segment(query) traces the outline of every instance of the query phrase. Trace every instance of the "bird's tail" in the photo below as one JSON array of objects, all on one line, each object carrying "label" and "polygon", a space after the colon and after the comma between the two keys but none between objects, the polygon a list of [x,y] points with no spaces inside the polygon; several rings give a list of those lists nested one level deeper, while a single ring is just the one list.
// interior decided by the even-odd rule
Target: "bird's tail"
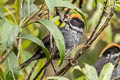
[{"label": "bird's tail", "polygon": [[37,47],[35,50],[35,54],[29,59],[22,64],[20,65],[20,69],[21,69],[28,66],[32,61],[37,60],[45,56],[42,56],[42,53],[44,52],[42,52],[40,47]]},{"label": "bird's tail", "polygon": [[21,69],[28,66],[33,60],[33,58],[31,58],[29,59],[20,65],[20,69]]}]

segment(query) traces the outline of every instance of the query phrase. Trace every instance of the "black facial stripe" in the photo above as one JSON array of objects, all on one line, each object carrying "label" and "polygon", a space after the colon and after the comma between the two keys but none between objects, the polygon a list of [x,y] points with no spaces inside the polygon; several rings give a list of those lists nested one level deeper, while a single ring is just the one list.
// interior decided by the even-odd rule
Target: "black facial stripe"
[{"label": "black facial stripe", "polygon": [[74,17],[76,18],[72,18],[70,21],[71,25],[76,26],[80,28],[83,28],[84,30],[84,26],[85,26],[83,21],[78,18]]},{"label": "black facial stripe", "polygon": [[[71,29],[77,32],[81,32],[80,31],[73,28],[73,26],[72,28],[70,24],[68,24],[70,29]],[[81,27],[81,29],[82,29],[82,28]]]},{"label": "black facial stripe", "polygon": [[103,53],[103,56],[107,56],[109,54],[114,55],[112,54],[119,53],[120,52],[120,48],[115,46],[113,46],[109,48]]}]

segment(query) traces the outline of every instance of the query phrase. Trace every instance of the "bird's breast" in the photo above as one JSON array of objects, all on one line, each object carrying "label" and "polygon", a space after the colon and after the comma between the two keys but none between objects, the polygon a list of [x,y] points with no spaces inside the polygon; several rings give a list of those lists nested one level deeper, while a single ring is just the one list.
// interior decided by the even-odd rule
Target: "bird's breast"
[{"label": "bird's breast", "polygon": [[82,37],[82,34],[77,32],[78,31],[73,31],[72,29],[71,33],[74,40],[75,45],[77,45]]}]

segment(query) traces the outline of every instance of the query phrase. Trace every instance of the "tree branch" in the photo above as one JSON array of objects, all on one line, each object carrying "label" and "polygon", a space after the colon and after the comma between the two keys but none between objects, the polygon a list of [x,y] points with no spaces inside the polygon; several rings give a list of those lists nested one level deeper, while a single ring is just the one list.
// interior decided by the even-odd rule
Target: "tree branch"
[{"label": "tree branch", "polygon": [[0,63],[1,65],[4,61],[9,55],[13,50],[13,44],[7,51],[3,57],[2,55],[2,58],[0,59]]},{"label": "tree branch", "polygon": [[40,80],[44,80],[43,79],[47,70],[46,67],[43,73],[43,75],[42,75]]},{"label": "tree branch", "polygon": [[25,80],[30,80],[30,78],[36,67],[39,62],[39,60],[37,60],[34,64],[29,74],[28,75],[27,79]]},{"label": "tree branch", "polygon": [[[21,26],[22,16],[22,12],[23,4],[23,0],[21,0],[20,4],[20,8],[19,19],[19,23]],[[18,46],[17,44],[18,50],[17,59],[19,59],[20,55],[21,47],[22,39],[20,39],[22,38],[18,39]],[[22,34],[22,28],[19,32],[18,37]]]},{"label": "tree branch", "polygon": [[106,0],[105,5],[103,9],[102,13],[97,24],[94,29],[90,37],[85,44],[86,46],[87,44],[95,34],[100,24],[103,17],[105,13],[106,5],[107,7],[107,1],[109,0]]}]

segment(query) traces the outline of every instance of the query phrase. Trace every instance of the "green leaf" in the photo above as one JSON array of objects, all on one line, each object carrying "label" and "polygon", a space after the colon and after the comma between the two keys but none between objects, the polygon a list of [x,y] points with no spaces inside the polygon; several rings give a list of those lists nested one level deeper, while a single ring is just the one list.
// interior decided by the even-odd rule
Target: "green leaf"
[{"label": "green leaf", "polygon": [[120,36],[119,38],[120,34],[118,33],[117,33],[114,38],[114,42],[119,43],[120,41]]},{"label": "green leaf", "polygon": [[115,3],[120,5],[120,1],[115,1],[117,2]]},{"label": "green leaf", "polygon": [[[41,71],[41,69],[44,65],[45,64],[45,60],[44,59],[40,59],[38,64],[35,70],[32,75],[31,80],[33,80],[33,79],[39,71],[40,69]],[[37,80],[40,80],[43,74],[44,74],[44,70],[38,77]]]},{"label": "green leaf", "polygon": [[79,67],[81,66],[77,66],[73,67],[72,71],[77,70],[81,71],[83,70]]},{"label": "green leaf", "polygon": [[120,1],[116,1],[115,8],[116,10],[120,11]]},{"label": "green leaf", "polygon": [[77,80],[85,80],[86,79],[85,76],[81,76],[76,79]]},{"label": "green leaf", "polygon": [[52,77],[48,77],[48,80],[70,80],[70,79],[60,76],[56,76]]},{"label": "green leaf", "polygon": [[4,73],[0,67],[0,80],[4,80]]},{"label": "green leaf", "polygon": [[83,12],[78,8],[76,7],[68,1],[58,0],[45,0],[46,3],[48,7],[51,12],[53,11],[55,7],[65,7],[76,10],[81,16],[84,21],[84,22],[86,26],[86,30],[87,28],[87,21],[85,17]]},{"label": "green leaf", "polygon": [[87,80],[99,80],[98,77],[96,69],[94,67],[87,64],[85,64],[85,68],[83,68],[83,71],[86,76]]},{"label": "green leaf", "polygon": [[112,30],[109,24],[108,27],[105,29],[105,33],[106,41],[108,44],[112,43]]},{"label": "green leaf", "polygon": [[1,46],[1,42],[2,44],[1,40],[2,36],[1,38],[2,34],[2,26],[4,22],[5,17],[3,15],[2,9],[0,7],[0,48]]},{"label": "green leaf", "polygon": [[120,4],[115,4],[115,9],[119,11],[120,11]]},{"label": "green leaf", "polygon": [[5,17],[3,15],[2,9],[0,7],[0,19],[4,19]]},{"label": "green leaf", "polygon": [[103,67],[99,77],[99,80],[110,80],[110,79],[112,75],[112,73],[114,69],[114,65],[112,63],[108,63],[103,66],[105,67]]},{"label": "green leaf", "polygon": [[45,0],[46,4],[47,4],[50,11],[53,11],[55,7],[66,7],[72,9],[76,8],[76,7],[72,5],[69,1],[57,0]]},{"label": "green leaf", "polygon": [[20,4],[21,0],[15,0],[16,13],[16,17],[17,17],[16,19],[18,22],[19,18],[20,6]]},{"label": "green leaf", "polygon": [[60,53],[60,59],[61,61],[60,63],[61,65],[64,59],[65,53],[65,48],[64,39],[60,31],[54,23],[49,20],[44,20],[46,19],[42,20],[38,20],[38,22],[44,25],[48,30],[49,31],[51,32],[56,42],[56,45]]},{"label": "green leaf", "polygon": [[[30,51],[26,50],[25,51],[22,47],[22,53],[20,54],[21,58],[21,62],[23,63],[24,62],[33,56],[33,55]],[[32,67],[34,63],[35,62],[33,62],[29,64],[25,69],[28,74],[32,68]],[[23,45],[22,46],[23,48]]]},{"label": "green leaf", "polygon": [[9,0],[0,0],[0,6],[3,6],[4,4],[5,3]]},{"label": "green leaf", "polygon": [[13,25],[7,21],[5,22],[4,22],[2,26],[2,30],[1,34],[2,34],[1,40],[2,46],[2,51],[5,52],[3,51],[7,50],[7,48],[9,48],[13,43],[15,39],[19,32],[20,28],[21,27]]},{"label": "green leaf", "polygon": [[[16,25],[17,25],[17,21],[15,16],[8,8],[4,7],[3,7],[10,15]],[[11,19],[11,21],[12,21],[12,20]]]},{"label": "green leaf", "polygon": [[4,62],[3,64],[5,68],[5,76],[6,80],[17,80],[18,79],[19,67],[17,58],[14,53],[13,51],[7,58]]},{"label": "green leaf", "polygon": [[24,3],[23,10],[23,17],[25,18],[30,16],[34,14],[38,9],[36,5],[32,3],[30,4],[29,0],[27,4],[27,2]]},{"label": "green leaf", "polygon": [[[5,17],[3,15],[2,9],[0,7],[0,24],[2,27],[2,25],[4,22]],[[1,32],[1,31],[0,30],[0,32]],[[0,28],[1,28],[1,27],[0,27]]]},{"label": "green leaf", "polygon": [[48,50],[44,45],[42,41],[36,37],[35,37],[30,34],[22,34],[21,37],[25,39],[29,40],[35,43],[40,46],[45,53],[45,54],[47,58],[48,61],[50,58],[50,54]]}]

